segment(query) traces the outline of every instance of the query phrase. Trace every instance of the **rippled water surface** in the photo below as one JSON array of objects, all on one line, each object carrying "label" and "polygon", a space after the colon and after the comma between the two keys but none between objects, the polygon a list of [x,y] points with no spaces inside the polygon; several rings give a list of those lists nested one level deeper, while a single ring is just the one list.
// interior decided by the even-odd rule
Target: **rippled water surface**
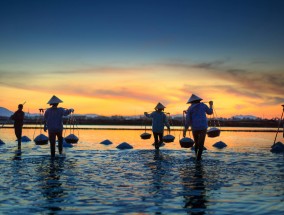
[{"label": "rippled water surface", "polygon": [[[283,154],[274,154],[269,151],[275,136],[274,132],[222,132],[220,137],[214,138],[207,138],[205,146],[209,149],[204,153],[202,162],[196,162],[193,151],[189,149],[181,149],[179,145],[180,132],[175,130],[172,134],[176,137],[174,143],[169,143],[158,151],[153,150],[153,139],[147,140],[141,140],[139,136],[144,131],[130,130],[79,130],[79,143],[72,148],[65,148],[65,156],[50,160],[49,146],[36,146],[33,141],[22,144],[22,156],[16,156],[15,152],[17,144],[12,129],[0,129],[0,138],[7,144],[0,146],[1,157],[0,162],[1,173],[0,182],[0,214],[29,214],[33,213],[44,214],[284,214],[284,159]],[[134,150],[117,150],[116,146],[122,142],[127,142],[133,146]],[[214,143],[221,140],[229,146],[221,150],[211,147]],[[32,139],[35,130],[25,129],[23,134]],[[99,143],[107,138],[114,143],[106,147]],[[283,142],[281,134],[278,140]],[[35,135],[40,131],[36,130]]]}]

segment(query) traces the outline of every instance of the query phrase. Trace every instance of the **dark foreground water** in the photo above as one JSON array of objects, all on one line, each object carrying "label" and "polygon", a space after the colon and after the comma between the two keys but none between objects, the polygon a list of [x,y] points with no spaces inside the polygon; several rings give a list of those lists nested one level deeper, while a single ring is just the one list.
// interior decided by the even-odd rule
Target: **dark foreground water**
[{"label": "dark foreground water", "polygon": [[[222,150],[211,148],[212,139],[207,139],[208,150],[204,154],[202,162],[195,162],[194,153],[189,149],[180,149],[177,139],[174,143],[169,143],[159,151],[152,150],[152,140],[144,141],[137,139],[137,131],[126,131],[117,133],[113,131],[91,131],[81,132],[80,137],[81,142],[72,148],[65,148],[65,156],[50,159],[48,146],[35,146],[33,142],[23,143],[22,156],[15,156],[16,143],[11,129],[1,133],[1,138],[6,144],[0,147],[1,158],[0,163],[1,172],[0,183],[0,214],[140,214],[284,214],[284,159],[283,154],[272,154],[269,150],[274,134],[269,133],[239,132],[223,133],[223,141],[227,143],[228,147]],[[135,149],[120,151],[115,149],[116,142],[111,146],[102,146],[99,142],[103,140],[102,135],[111,139],[125,141],[130,139]]]}]

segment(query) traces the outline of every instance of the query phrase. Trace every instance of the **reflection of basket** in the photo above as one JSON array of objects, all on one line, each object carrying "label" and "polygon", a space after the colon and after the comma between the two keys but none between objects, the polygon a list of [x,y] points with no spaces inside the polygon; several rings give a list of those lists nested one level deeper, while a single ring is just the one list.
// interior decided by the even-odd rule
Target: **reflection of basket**
[{"label": "reflection of basket", "polygon": [[179,140],[181,141],[179,141],[182,148],[189,148],[193,146],[194,145],[194,141],[190,138],[186,137],[183,138]]},{"label": "reflection of basket", "polygon": [[211,128],[207,131],[207,136],[212,138],[217,137],[219,136],[221,131],[219,131],[221,130],[215,127]]},{"label": "reflection of basket", "polygon": [[170,135],[166,135],[163,137],[163,141],[167,143],[172,142],[174,141],[175,137],[174,136],[169,134]]},{"label": "reflection of basket", "polygon": [[144,133],[143,133],[140,135],[141,139],[150,139],[151,138],[151,134],[146,132]]}]

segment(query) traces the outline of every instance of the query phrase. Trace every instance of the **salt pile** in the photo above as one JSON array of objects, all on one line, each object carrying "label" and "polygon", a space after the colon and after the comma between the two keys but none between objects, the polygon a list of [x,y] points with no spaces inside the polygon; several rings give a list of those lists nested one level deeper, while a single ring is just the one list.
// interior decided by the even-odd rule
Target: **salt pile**
[{"label": "salt pile", "polygon": [[270,151],[274,153],[283,153],[284,151],[284,144],[280,142],[275,143],[273,146],[272,146]]},{"label": "salt pile", "polygon": [[132,148],[134,147],[129,144],[125,142],[124,142],[120,144],[115,148],[117,148],[122,150],[127,149],[134,149]]},{"label": "salt pile", "polygon": [[66,138],[65,136],[65,141],[68,143],[77,143],[79,139],[76,135],[72,134],[68,135]]},{"label": "salt pile", "polygon": [[107,139],[101,142],[100,143],[100,144],[107,145],[111,145],[113,143],[109,140]]},{"label": "salt pile", "polygon": [[69,147],[70,148],[74,146],[70,143],[67,143],[64,138],[63,140],[63,147]]},{"label": "salt pile", "polygon": [[48,137],[43,134],[41,134],[37,136],[34,140],[34,142],[38,145],[44,145],[48,144]]},{"label": "salt pile", "polygon": [[26,136],[22,136],[21,141],[24,142],[28,142],[32,140],[30,138]]},{"label": "salt pile", "polygon": [[5,144],[0,138],[0,145],[4,145]]},{"label": "salt pile", "polygon": [[175,138],[173,135],[166,135],[163,137],[163,141],[167,143],[169,142],[173,142]]},{"label": "salt pile", "polygon": [[215,147],[221,149],[225,147],[227,147],[227,146],[224,142],[220,141],[218,142],[217,142],[214,144],[212,145]]}]

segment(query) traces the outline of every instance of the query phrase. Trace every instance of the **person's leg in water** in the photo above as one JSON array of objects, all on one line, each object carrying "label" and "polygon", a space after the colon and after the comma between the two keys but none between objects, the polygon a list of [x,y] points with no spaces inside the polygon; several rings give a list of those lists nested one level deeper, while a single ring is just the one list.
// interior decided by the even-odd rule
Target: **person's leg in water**
[{"label": "person's leg in water", "polygon": [[159,144],[158,133],[154,132],[153,132],[155,143],[154,141],[155,149],[159,149]]},{"label": "person's leg in water", "polygon": [[59,154],[62,154],[63,148],[63,142],[62,131],[57,133],[58,142],[58,146]]},{"label": "person's leg in water", "polygon": [[204,145],[206,134],[206,130],[201,130],[200,132],[199,130],[198,145],[199,145],[197,155],[197,159],[198,161],[201,160],[202,155],[204,147]]},{"label": "person's leg in water", "polygon": [[158,133],[159,141],[158,145],[159,143],[159,147],[162,145],[163,141],[163,133]]},{"label": "person's leg in water", "polygon": [[195,143],[195,152],[197,160],[201,160],[201,158],[203,150],[206,134],[206,130],[199,130],[197,131],[193,131],[193,135]]},{"label": "person's leg in water", "polygon": [[13,129],[15,129],[15,134],[17,138],[18,146],[18,150],[21,150],[21,145],[22,131],[22,127],[18,126],[17,126]]},{"label": "person's leg in water", "polygon": [[56,133],[54,132],[50,132],[50,131],[48,132],[49,134],[50,147],[51,157],[55,157],[55,147],[56,137]]}]

